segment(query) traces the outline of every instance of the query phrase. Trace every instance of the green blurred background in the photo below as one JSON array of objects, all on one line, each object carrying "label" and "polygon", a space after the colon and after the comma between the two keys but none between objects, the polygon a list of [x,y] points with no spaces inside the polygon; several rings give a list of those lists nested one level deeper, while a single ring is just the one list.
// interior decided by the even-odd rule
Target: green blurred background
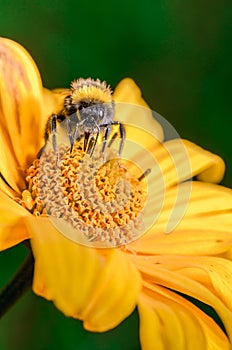
[{"label": "green blurred background", "polygon": [[[114,87],[121,78],[128,76],[132,77],[142,89],[144,97],[152,108],[168,120],[182,137],[189,139],[220,155],[226,160],[227,170],[223,184],[232,187],[232,165],[231,148],[232,130],[231,110],[232,54],[231,26],[232,0],[197,0],[113,1],[66,1],[54,0],[40,1],[20,0],[16,1],[0,0],[0,35],[14,39],[28,49],[38,65],[45,85],[50,88],[61,87],[68,87],[71,80],[80,76],[104,79]],[[55,349],[63,350],[86,349],[139,349],[138,332],[138,318],[136,312],[113,331],[102,334],[85,333],[80,322],[67,319],[48,302],[28,293],[2,320],[0,326],[0,350]],[[0,254],[0,285],[4,285],[26,253],[22,245]]]}]

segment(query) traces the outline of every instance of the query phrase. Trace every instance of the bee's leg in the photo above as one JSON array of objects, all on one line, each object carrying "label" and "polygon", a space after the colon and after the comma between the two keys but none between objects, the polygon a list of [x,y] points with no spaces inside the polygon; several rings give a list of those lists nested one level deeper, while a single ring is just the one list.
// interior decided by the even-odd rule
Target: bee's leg
[{"label": "bee's leg", "polygon": [[80,124],[81,123],[76,123],[74,132],[71,146],[70,152],[72,152],[75,141],[77,140],[78,132]]},{"label": "bee's leg", "polygon": [[126,133],[125,128],[123,124],[117,121],[114,121],[110,124],[113,125],[119,125],[120,136],[121,138],[119,149],[118,156],[119,154],[119,158],[121,156],[123,149],[126,137]]},{"label": "bee's leg", "polygon": [[70,145],[70,152],[71,154],[73,149],[74,143],[72,132],[71,122],[69,118],[67,120],[67,129]]},{"label": "bee's leg", "polygon": [[88,150],[87,149],[87,145],[88,147],[89,140],[91,133],[89,132],[84,132],[84,151]]},{"label": "bee's leg", "polygon": [[123,149],[126,137],[126,133],[124,125],[121,123],[119,123],[120,131],[121,140],[119,150],[119,156],[121,156]]},{"label": "bee's leg", "polygon": [[118,132],[115,132],[108,143],[108,146],[107,146],[109,149],[112,145],[114,141],[118,136]]},{"label": "bee's leg", "polygon": [[102,151],[103,158],[104,158],[105,148],[106,150],[107,141],[108,141],[111,130],[111,124],[107,124],[109,125],[106,125],[106,129],[103,142]]},{"label": "bee's leg", "polygon": [[91,158],[92,156],[92,152],[93,154],[92,150],[94,147],[95,141],[94,137],[90,137],[88,143],[86,151],[86,153],[90,155]]},{"label": "bee's leg", "polygon": [[89,156],[92,157],[97,143],[99,136],[100,131],[98,131],[95,138],[93,137],[91,138],[88,146],[87,153],[91,155]]},{"label": "bee's leg", "polygon": [[46,143],[48,140],[50,135],[52,135],[52,139],[53,147],[54,151],[57,153],[56,151],[58,147],[57,146],[57,142],[53,139],[55,139],[56,125],[56,123],[57,115],[54,115],[54,114],[50,116],[47,122],[44,135],[45,143],[43,147],[40,150],[37,155],[38,160],[41,156],[43,152],[46,148]]},{"label": "bee's leg", "polygon": [[71,123],[72,123],[70,119],[67,119],[67,127],[68,135],[70,143],[70,153],[72,153],[75,141],[76,141],[77,137],[77,135],[80,123],[76,123],[74,133],[72,133],[72,127]]},{"label": "bee's leg", "polygon": [[50,124],[52,139],[52,143],[55,154],[56,153],[58,159],[58,147],[56,135],[57,133],[57,115],[53,114],[50,119]]}]

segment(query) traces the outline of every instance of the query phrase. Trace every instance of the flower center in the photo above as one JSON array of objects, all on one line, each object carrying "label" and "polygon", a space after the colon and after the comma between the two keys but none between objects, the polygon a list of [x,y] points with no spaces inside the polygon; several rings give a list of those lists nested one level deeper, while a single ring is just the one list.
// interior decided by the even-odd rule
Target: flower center
[{"label": "flower center", "polygon": [[118,158],[113,150],[107,148],[103,159],[101,147],[97,146],[92,157],[84,152],[80,143],[76,142],[71,154],[66,145],[59,146],[58,156],[52,149],[44,151],[40,159],[36,159],[26,172],[26,180],[28,184],[28,189],[23,191],[21,204],[36,216],[44,215],[54,218],[63,220],[78,232],[75,240],[79,241],[80,233],[84,240],[84,244],[94,243],[103,246],[117,246],[126,244],[140,236],[143,224],[142,213],[146,200],[146,181],[142,181],[128,171],[129,162]]}]

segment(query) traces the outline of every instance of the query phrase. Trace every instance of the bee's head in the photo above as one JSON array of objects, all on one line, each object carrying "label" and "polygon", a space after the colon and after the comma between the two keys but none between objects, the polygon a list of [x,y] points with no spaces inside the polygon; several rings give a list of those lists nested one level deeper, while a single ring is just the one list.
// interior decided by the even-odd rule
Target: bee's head
[{"label": "bee's head", "polygon": [[113,107],[113,102],[111,103],[103,103],[100,101],[93,101],[95,102],[82,101],[79,106],[78,110],[80,115],[80,120],[85,121],[85,125],[94,123],[98,125],[104,124],[108,124],[112,121],[114,108]]},{"label": "bee's head", "polygon": [[66,111],[68,115],[75,113],[77,113],[77,117],[81,120],[85,120],[91,122],[91,120],[94,120],[96,124],[108,124],[113,117],[114,108],[114,104],[112,98],[112,92],[109,86],[107,86],[105,82],[101,82],[99,79],[95,80],[89,78],[87,79],[79,78],[81,79],[76,80],[71,83],[71,94],[66,97],[64,106]]}]

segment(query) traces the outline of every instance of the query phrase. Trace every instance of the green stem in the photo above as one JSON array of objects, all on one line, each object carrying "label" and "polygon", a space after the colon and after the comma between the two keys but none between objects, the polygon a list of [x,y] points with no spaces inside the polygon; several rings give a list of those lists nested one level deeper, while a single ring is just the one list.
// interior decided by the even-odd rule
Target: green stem
[{"label": "green stem", "polygon": [[8,283],[2,290],[0,293],[0,318],[9,310],[11,306],[13,306],[20,297],[32,286],[34,266],[34,260],[33,256],[30,252],[25,260],[16,273]]}]

